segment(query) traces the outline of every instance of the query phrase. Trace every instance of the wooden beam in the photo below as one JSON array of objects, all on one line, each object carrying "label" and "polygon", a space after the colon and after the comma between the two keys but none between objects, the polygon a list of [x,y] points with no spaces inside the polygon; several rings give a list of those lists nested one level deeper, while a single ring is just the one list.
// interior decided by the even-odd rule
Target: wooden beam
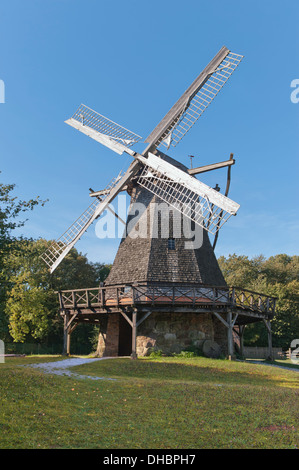
[{"label": "wooden beam", "polygon": [[63,355],[69,355],[70,353],[70,329],[69,327],[74,316],[74,314],[70,321],[70,318],[69,320],[70,315],[67,313],[65,313],[64,320],[64,330],[63,349]]},{"label": "wooden beam", "polygon": [[[89,188],[90,192],[91,190],[90,196],[93,196],[97,198],[100,202],[102,201],[102,197],[100,197],[100,192],[103,196],[104,195],[109,193],[109,190],[104,190],[96,192],[93,192],[92,188]],[[113,207],[107,206],[107,209],[119,220],[125,225],[126,225],[126,222],[111,208]]]},{"label": "wooden beam", "polygon": [[70,334],[73,333],[73,332],[77,327],[79,323],[77,322],[78,323],[74,323],[74,324],[71,328],[70,326],[69,332]]},{"label": "wooden beam", "polygon": [[273,357],[272,338],[272,333],[270,320],[267,320],[263,319],[263,321],[267,329],[268,337],[268,360],[273,361],[274,358]]},{"label": "wooden beam", "polygon": [[228,335],[227,337],[228,339],[228,356],[230,360],[232,359],[234,354],[233,343],[233,337],[232,330],[233,326],[232,315],[232,311],[228,312],[227,316],[228,332],[227,331]]},{"label": "wooden beam", "polygon": [[127,315],[122,311],[120,312],[122,315],[130,325],[133,329],[133,323]]},{"label": "wooden beam", "polygon": [[217,169],[230,166],[235,164],[235,160],[233,159],[231,159],[229,160],[217,163],[207,165],[195,168],[189,169],[188,172],[191,175],[195,175],[201,173],[208,172]]},{"label": "wooden beam", "polygon": [[72,316],[65,327],[67,329],[69,328],[71,324],[74,319],[78,314],[77,310]]},{"label": "wooden beam", "polygon": [[227,329],[229,326],[229,325],[217,312],[213,311],[212,312],[225,326]]},{"label": "wooden beam", "polygon": [[[228,196],[231,180],[231,166],[228,166],[227,175],[227,182],[226,187],[225,194],[226,198]],[[215,235],[214,241],[213,244],[213,250],[215,250],[219,234],[219,230],[218,230]],[[221,220],[222,215],[222,211],[219,215],[218,226],[219,229],[219,224]],[[232,161],[235,162],[233,159],[233,153],[230,154],[230,160],[228,161]]]},{"label": "wooden beam", "polygon": [[134,310],[132,314],[132,350],[131,359],[135,360],[136,359],[137,359],[136,347],[137,331],[137,310]]},{"label": "wooden beam", "polygon": [[[90,192],[89,196],[92,197],[96,197],[105,195],[109,193],[109,190],[105,189],[97,191],[93,191],[93,189],[89,188]],[[127,189],[127,184],[126,187],[125,185],[121,191],[126,191]]]},{"label": "wooden beam", "polygon": [[243,358],[244,356],[244,333],[246,325],[241,326],[240,324],[239,328],[240,346],[240,353]]},{"label": "wooden beam", "polygon": [[145,314],[137,323],[136,326],[138,327],[147,317],[151,315],[152,312],[150,311],[146,313]]},{"label": "wooden beam", "polygon": [[233,328],[238,317],[238,313],[237,312],[232,322],[232,328]]},{"label": "wooden beam", "polygon": [[66,355],[67,353],[67,332],[68,334],[67,328],[68,316],[69,316],[66,312],[64,315],[64,327],[63,344],[63,350],[62,355]]}]

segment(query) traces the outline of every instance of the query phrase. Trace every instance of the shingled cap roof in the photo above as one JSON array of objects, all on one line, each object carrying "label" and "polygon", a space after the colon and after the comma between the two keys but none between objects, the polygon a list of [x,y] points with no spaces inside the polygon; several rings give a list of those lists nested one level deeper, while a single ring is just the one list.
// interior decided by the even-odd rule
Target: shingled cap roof
[{"label": "shingled cap roof", "polygon": [[[186,238],[183,234],[180,238],[175,238],[175,249],[169,249],[168,238],[161,237],[161,216],[153,217],[152,203],[164,203],[159,198],[140,186],[134,185],[130,192],[131,196],[130,210],[135,203],[142,203],[145,209],[139,220],[139,223],[147,219],[147,237],[132,238],[132,232],[136,226],[131,223],[129,233],[122,238],[110,273],[104,285],[130,284],[141,281],[145,282],[196,283],[218,286],[226,286],[225,281],[220,269],[209,239],[208,233],[203,229],[202,234],[202,245],[198,248],[186,248],[185,242],[190,242],[190,238]],[[188,171],[185,166],[173,159],[160,152],[161,157],[183,170]],[[153,220],[159,220],[158,229],[158,239],[150,236]],[[169,238],[174,237],[173,220],[177,221],[177,217],[172,217],[174,213],[170,212],[169,223]],[[131,220],[129,215],[126,228]],[[202,230],[197,224],[195,229]],[[158,213],[158,204],[154,205]]]}]

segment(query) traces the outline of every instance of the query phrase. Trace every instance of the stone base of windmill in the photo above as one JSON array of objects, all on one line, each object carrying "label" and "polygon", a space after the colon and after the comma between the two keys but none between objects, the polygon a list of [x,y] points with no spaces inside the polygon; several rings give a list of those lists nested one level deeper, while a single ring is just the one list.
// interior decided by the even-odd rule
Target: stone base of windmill
[{"label": "stone base of windmill", "polygon": [[[137,328],[136,348],[137,356],[141,357],[150,355],[153,352],[159,351],[160,354],[169,355],[187,350],[207,356],[216,358],[226,354],[227,348],[227,331],[223,324],[219,321],[210,313],[199,314],[191,313],[162,313],[154,312]],[[98,344],[97,353],[98,357],[113,356],[127,356],[131,354],[131,346],[132,330],[130,326],[120,314],[108,315],[106,323],[101,325]]]},{"label": "stone base of windmill", "polygon": [[154,312],[150,316],[138,329],[137,342],[137,356],[148,356],[151,352],[160,351],[162,354],[169,355],[183,351],[193,351],[197,353],[202,353],[208,357],[218,357],[225,353],[227,346],[227,334],[223,325],[216,323],[211,314],[201,314],[171,313],[162,315]]}]

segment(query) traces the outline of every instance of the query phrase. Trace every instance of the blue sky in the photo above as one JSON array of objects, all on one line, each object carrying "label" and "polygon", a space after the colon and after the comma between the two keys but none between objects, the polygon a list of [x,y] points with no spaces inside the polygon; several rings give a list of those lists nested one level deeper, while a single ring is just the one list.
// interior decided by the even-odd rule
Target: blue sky
[{"label": "blue sky", "polygon": [[[180,1],[60,0],[2,0],[0,6],[0,78],[5,84],[5,103],[0,103],[0,160],[1,182],[17,184],[15,194],[25,199],[37,196],[50,201],[44,207],[34,210],[22,232],[27,237],[54,239],[59,237],[90,203],[89,188],[103,189],[113,176],[130,163],[130,157],[119,156],[66,125],[64,121],[72,115],[81,102],[87,105],[145,138],[222,46],[245,56],[243,61],[219,95],[189,133],[170,155],[189,166],[189,154],[195,155],[194,166],[225,160],[234,152],[236,164],[232,169],[232,182],[229,196],[241,205],[238,215],[230,220],[221,230],[216,251],[217,256],[231,253],[269,256],[281,253],[298,254],[298,141],[299,105],[290,101],[292,79],[299,79],[298,48],[299,5],[297,0],[248,0]],[[120,239],[99,240],[95,234],[95,227],[91,226],[76,247],[92,261],[112,262]],[[202,181],[212,186],[218,183],[224,192],[226,182],[226,169],[200,176]]]}]

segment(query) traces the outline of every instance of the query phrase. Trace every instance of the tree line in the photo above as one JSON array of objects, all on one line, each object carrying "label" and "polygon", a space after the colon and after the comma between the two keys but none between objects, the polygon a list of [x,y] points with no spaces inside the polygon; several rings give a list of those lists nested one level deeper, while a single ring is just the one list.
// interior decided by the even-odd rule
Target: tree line
[{"label": "tree line", "polygon": [[[15,235],[15,229],[23,226],[27,222],[22,217],[25,213],[32,210],[38,205],[43,206],[46,202],[38,197],[25,202],[14,195],[15,185],[0,184],[0,339],[7,343],[36,343],[48,345],[62,343],[63,325],[58,312],[58,298],[56,292],[60,290],[98,286],[108,276],[111,265],[89,262],[87,257],[73,248],[52,275],[40,256],[52,242],[44,239],[33,240]],[[228,285],[249,289],[272,296],[277,297],[277,313],[272,322],[273,336],[273,345],[287,349],[292,340],[299,336],[299,257],[280,254],[267,258],[261,255],[250,259],[246,256],[233,254],[227,257],[221,256],[218,261]],[[72,336],[72,345],[81,344],[86,346],[85,352],[90,352],[96,345],[99,328],[89,325],[78,325]],[[266,332],[263,323],[255,323],[247,326],[245,333],[245,345],[263,346],[267,344]]]},{"label": "tree line", "polygon": [[[226,257],[222,256],[217,260],[228,285],[244,288],[277,298],[276,305],[276,313],[274,318],[271,322],[271,327],[273,335],[273,346],[288,349],[292,340],[299,338],[299,256],[289,256],[286,254],[279,254],[267,258],[261,255],[250,259],[246,256],[239,256],[233,254]],[[245,326],[244,344],[248,346],[267,346],[267,331],[262,321]]]}]

